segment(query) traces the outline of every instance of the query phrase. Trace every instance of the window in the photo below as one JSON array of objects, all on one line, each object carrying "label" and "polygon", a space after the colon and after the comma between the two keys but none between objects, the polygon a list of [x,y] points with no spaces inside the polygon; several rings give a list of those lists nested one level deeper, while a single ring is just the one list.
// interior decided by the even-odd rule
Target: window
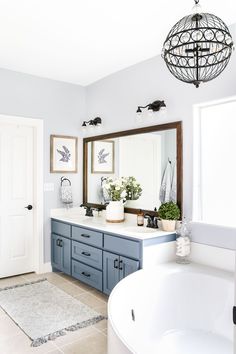
[{"label": "window", "polygon": [[194,192],[193,217],[195,221],[200,221],[213,224],[236,227],[236,99],[230,99],[212,104],[200,106],[196,107],[196,114],[194,120]]}]

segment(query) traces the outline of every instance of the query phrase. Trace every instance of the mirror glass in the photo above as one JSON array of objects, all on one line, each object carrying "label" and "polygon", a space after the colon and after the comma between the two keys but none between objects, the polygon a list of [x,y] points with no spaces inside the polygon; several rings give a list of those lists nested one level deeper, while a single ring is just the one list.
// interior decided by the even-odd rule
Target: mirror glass
[{"label": "mirror glass", "polygon": [[155,206],[158,210],[161,202],[172,201],[176,201],[176,189],[177,177],[176,168],[177,146],[177,136],[176,129],[170,129],[113,138],[109,138],[87,142],[87,202],[95,204],[104,204],[109,201],[109,196],[104,186],[109,178],[114,179],[122,177],[126,178],[133,177],[128,180],[132,182],[126,200],[125,207],[130,208],[149,210],[154,210]]}]

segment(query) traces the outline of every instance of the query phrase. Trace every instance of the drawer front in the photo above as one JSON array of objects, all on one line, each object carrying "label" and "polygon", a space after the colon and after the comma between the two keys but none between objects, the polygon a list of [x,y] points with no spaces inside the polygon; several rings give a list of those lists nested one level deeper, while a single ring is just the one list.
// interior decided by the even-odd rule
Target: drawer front
[{"label": "drawer front", "polygon": [[94,231],[85,229],[80,227],[72,226],[72,237],[73,239],[93,246],[102,247],[103,245],[103,234],[99,232]]},{"label": "drawer front", "polygon": [[76,241],[72,241],[72,258],[73,258],[77,260],[99,269],[102,269],[102,250],[84,244]]},{"label": "drawer front", "polygon": [[52,233],[53,233],[67,237],[71,237],[71,226],[67,224],[53,220],[51,225],[52,229]]},{"label": "drawer front", "polygon": [[128,256],[133,258],[140,259],[140,246],[139,242],[129,240],[109,235],[105,234],[104,237],[104,248],[107,250],[112,251],[119,254]]},{"label": "drawer front", "polygon": [[72,276],[81,281],[101,291],[102,291],[102,279],[103,279],[102,275],[102,271],[100,271],[74,260],[72,260]]}]

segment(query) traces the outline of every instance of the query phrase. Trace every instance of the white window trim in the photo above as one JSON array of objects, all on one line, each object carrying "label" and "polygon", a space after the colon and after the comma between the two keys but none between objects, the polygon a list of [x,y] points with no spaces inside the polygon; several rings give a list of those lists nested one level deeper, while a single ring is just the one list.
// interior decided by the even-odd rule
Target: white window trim
[{"label": "white window trim", "polygon": [[202,177],[201,154],[202,154],[201,137],[200,138],[201,130],[201,113],[203,108],[205,108],[223,104],[231,102],[236,102],[236,96],[230,96],[230,97],[199,104],[195,104],[193,107],[193,187],[192,210],[192,219],[194,222],[207,223],[202,221],[202,202],[201,197]]}]

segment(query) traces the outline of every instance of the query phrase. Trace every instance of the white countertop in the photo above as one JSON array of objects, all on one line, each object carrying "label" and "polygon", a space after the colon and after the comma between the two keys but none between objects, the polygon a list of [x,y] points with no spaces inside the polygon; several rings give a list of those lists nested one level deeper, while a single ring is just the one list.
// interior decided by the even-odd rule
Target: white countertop
[{"label": "white countertop", "polygon": [[112,233],[133,238],[140,240],[146,240],[169,235],[174,233],[172,232],[167,232],[157,229],[153,229],[145,227],[137,226],[136,221],[136,215],[129,214],[125,214],[125,222],[121,223],[114,224],[106,222],[104,212],[101,213],[101,216],[97,216],[95,211],[94,214],[96,216],[91,217],[85,216],[85,212],[84,208],[78,208],[64,209],[51,209],[51,218],[56,219],[60,221],[70,223],[84,227],[101,231],[107,233]]}]

